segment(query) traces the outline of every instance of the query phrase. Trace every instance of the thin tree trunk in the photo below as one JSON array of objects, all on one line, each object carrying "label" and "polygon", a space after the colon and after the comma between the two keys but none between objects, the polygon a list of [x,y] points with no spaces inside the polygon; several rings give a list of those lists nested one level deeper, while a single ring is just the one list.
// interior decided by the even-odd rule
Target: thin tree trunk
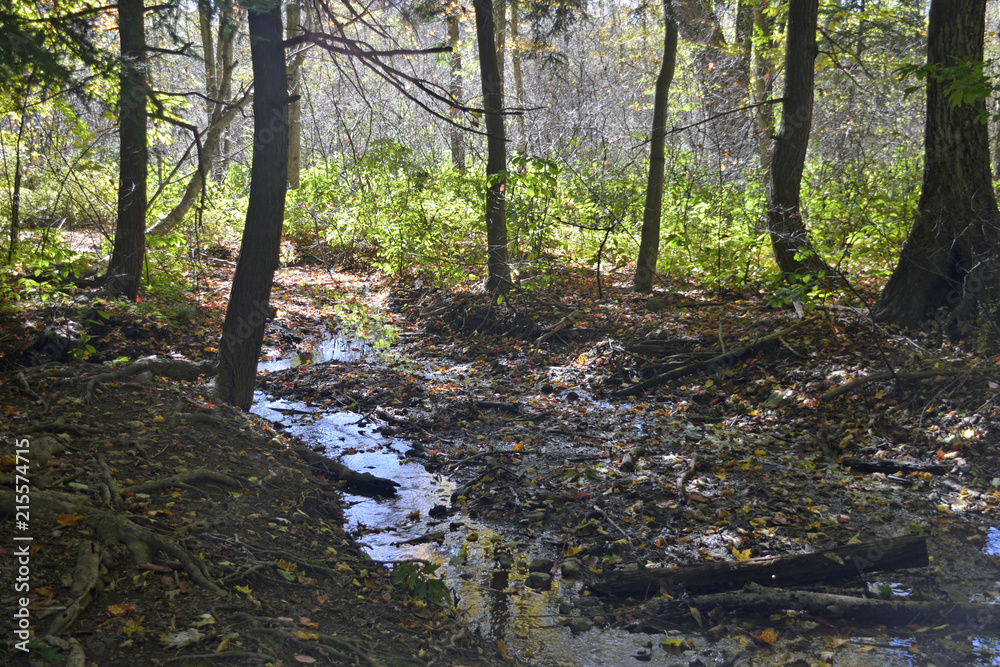
[{"label": "thin tree trunk", "polygon": [[221,400],[247,410],[252,403],[256,369],[263,337],[274,273],[278,266],[287,181],[288,147],[288,106],[286,61],[282,41],[282,16],[279,4],[262,13],[249,11],[248,18],[252,65],[255,85],[254,110],[254,136],[250,192],[244,232],[219,349],[219,370],[215,394]]},{"label": "thin tree trunk", "polygon": [[[904,326],[915,326],[932,312],[950,312],[950,322],[984,316],[987,324],[995,328],[999,321],[997,302],[1000,291],[1000,220],[991,180],[987,125],[978,119],[986,114],[985,99],[969,104],[953,104],[948,93],[949,79],[931,74],[926,77],[926,118],[923,184],[917,215],[896,267],[873,310],[876,318]],[[947,67],[956,62],[975,62],[983,60],[986,0],[963,0],[959,2],[932,0],[929,16],[927,65]]]},{"label": "thin tree trunk", "polygon": [[527,153],[527,139],[525,117],[523,110],[525,106],[525,98],[522,63],[522,50],[520,42],[518,7],[517,0],[511,0],[510,9],[511,56],[515,88],[515,104],[520,113],[516,116],[517,130],[518,135],[517,139],[516,150],[521,153]]},{"label": "thin tree trunk", "polygon": [[653,122],[651,133],[649,170],[639,251],[634,279],[634,290],[638,292],[648,292],[652,290],[658,256],[662,202],[664,185],[666,122],[670,87],[675,70],[678,33],[677,23],[674,18],[671,0],[664,0],[664,22],[665,30],[661,68],[655,84]]},{"label": "thin tree trunk", "polygon": [[[445,16],[448,38],[448,44],[452,49],[449,62],[451,73],[449,92],[452,102],[460,105],[463,101],[463,85],[462,66],[460,49],[460,29],[459,16],[457,12],[450,12]],[[458,171],[464,172],[466,168],[464,131],[459,127],[449,126],[451,155],[453,164]]]},{"label": "thin tree trunk", "polygon": [[491,0],[474,0],[480,66],[483,92],[487,141],[487,162],[486,171],[488,183],[486,201],[486,221],[488,252],[488,272],[487,289],[506,293],[511,285],[507,235],[504,184],[503,175],[506,169],[506,146],[503,110],[503,87],[498,65],[497,50],[494,41],[494,14]]},{"label": "thin tree trunk", "polygon": [[118,195],[118,216],[113,253],[109,264],[105,289],[110,296],[123,296],[133,302],[138,293],[144,251],[147,192],[146,182],[148,165],[145,67],[144,0],[118,0],[121,57],[119,127],[120,149],[120,169]]},{"label": "thin tree trunk", "polygon": [[[301,148],[301,102],[299,98],[301,94],[301,67],[304,60],[304,52],[300,50],[288,63],[288,93],[294,99],[289,103],[288,113],[289,135],[288,176],[288,189],[298,189],[300,178]],[[302,11],[298,0],[289,0],[286,5],[286,38],[291,39],[302,33]]]},{"label": "thin tree trunk", "polygon": [[200,150],[198,167],[192,175],[180,199],[166,215],[146,230],[147,234],[164,235],[169,233],[180,224],[203,191],[203,187],[219,152],[223,134],[231,123],[251,101],[252,96],[244,95],[242,99],[226,104],[232,93],[232,78],[236,63],[233,59],[232,48],[238,26],[232,17],[232,6],[222,2],[220,13],[217,46],[213,44],[211,28],[212,18],[209,7],[202,3],[200,7],[201,34],[206,68],[206,95],[216,102],[210,103],[205,134]]},{"label": "thin tree trunk", "polygon": [[813,248],[800,213],[800,187],[811,127],[814,92],[814,63],[817,51],[815,34],[819,0],[797,0],[789,5],[785,63],[785,89],[782,107],[782,128],[774,143],[773,161],[767,188],[768,226],[776,262],[783,273],[823,277],[831,272]]},{"label": "thin tree trunk", "polygon": [[772,91],[773,67],[770,56],[772,48],[771,31],[771,20],[765,13],[761,2],[757,2],[753,9],[754,32],[758,41],[753,50],[753,103],[760,105],[755,107],[757,126],[759,133],[759,160],[761,168],[768,178],[773,156],[774,135],[774,111],[771,104],[761,104],[769,99]]},{"label": "thin tree trunk", "polygon": [[12,263],[19,244],[20,224],[20,212],[22,173],[21,150],[25,128],[27,124],[27,93],[25,93],[21,111],[21,117],[14,146],[15,158],[14,175],[11,196],[11,213],[9,243],[7,262]]},{"label": "thin tree trunk", "polygon": [[497,70],[501,89],[503,89],[505,82],[506,36],[506,27],[507,23],[506,16],[506,0],[495,0],[494,5],[494,15],[496,42],[495,42],[497,58]]}]

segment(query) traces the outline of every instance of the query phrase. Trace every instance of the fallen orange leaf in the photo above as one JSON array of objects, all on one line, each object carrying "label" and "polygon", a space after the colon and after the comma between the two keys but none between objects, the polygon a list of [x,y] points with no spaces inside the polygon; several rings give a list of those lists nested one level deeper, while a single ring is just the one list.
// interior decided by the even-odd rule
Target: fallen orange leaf
[{"label": "fallen orange leaf", "polygon": [[84,518],[84,515],[76,513],[68,514],[70,513],[61,512],[57,518],[57,523],[64,526],[75,526],[80,520]]}]

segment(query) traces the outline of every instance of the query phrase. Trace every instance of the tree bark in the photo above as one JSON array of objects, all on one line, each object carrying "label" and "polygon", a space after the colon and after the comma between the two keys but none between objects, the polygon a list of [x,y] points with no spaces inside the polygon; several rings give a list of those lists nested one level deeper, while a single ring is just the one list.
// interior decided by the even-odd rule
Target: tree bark
[{"label": "tree bark", "polygon": [[525,97],[522,62],[522,50],[520,41],[519,16],[517,0],[511,0],[510,9],[511,59],[515,90],[515,105],[519,112],[516,117],[517,131],[517,137],[516,150],[521,153],[527,153],[527,138],[524,108],[525,108]]},{"label": "tree bark", "polygon": [[[299,99],[294,99],[289,103],[288,116],[289,137],[288,162],[288,189],[298,189],[300,180],[301,140],[301,104]],[[302,33],[302,9],[298,0],[289,0],[286,5],[286,38],[291,39]],[[303,52],[301,50],[290,59],[288,66],[288,94],[293,97],[301,95],[301,67],[304,60]]]},{"label": "tree bark", "polygon": [[503,90],[505,82],[506,36],[506,30],[507,22],[506,20],[507,8],[506,0],[495,0],[493,12],[495,31],[495,43],[497,58],[497,69],[501,90]]},{"label": "tree bark", "polygon": [[[879,298],[873,313],[878,319],[904,326],[915,326],[936,310],[951,322],[972,320],[978,311],[996,325],[998,320],[995,304],[1000,291],[997,252],[1000,247],[1000,217],[992,187],[987,125],[978,118],[986,116],[986,102],[953,104],[947,92],[950,81],[931,72],[926,83],[927,105],[923,186],[915,220],[896,267]],[[986,0],[963,0],[959,2],[931,1],[929,18],[927,63],[932,66],[949,67],[958,62],[975,62],[983,60]]]},{"label": "tree bark", "polygon": [[[449,62],[451,73],[449,88],[449,94],[453,103],[461,104],[464,97],[461,54],[459,49],[461,36],[460,30],[459,13],[449,10],[445,18],[448,37],[448,44],[452,49]],[[465,172],[466,167],[464,131],[459,127],[450,125],[450,146],[453,165],[459,172]]]},{"label": "tree bark", "polygon": [[274,274],[278,266],[287,181],[288,147],[288,109],[287,76],[280,4],[261,13],[248,11],[248,20],[255,91],[254,102],[254,137],[250,192],[244,232],[219,349],[219,371],[215,394],[221,400],[246,410],[251,407],[256,373]]},{"label": "tree bark", "polygon": [[772,42],[771,38],[772,22],[765,12],[761,3],[757,2],[753,9],[753,20],[756,43],[753,50],[753,103],[761,105],[755,108],[756,123],[759,134],[759,145],[758,152],[760,165],[763,172],[768,175],[772,164],[774,137],[774,111],[772,105],[763,103],[771,97],[773,80],[771,56]]},{"label": "tree bark", "polygon": [[767,187],[768,225],[775,258],[779,268],[784,273],[823,277],[830,273],[829,269],[810,244],[806,228],[800,214],[800,187],[811,127],[814,92],[814,63],[817,52],[815,37],[818,11],[818,0],[798,0],[789,4],[785,64],[785,89],[782,107],[782,128],[774,143],[773,159]]},{"label": "tree bark", "polygon": [[633,286],[636,292],[648,292],[652,290],[658,256],[663,193],[664,185],[666,124],[669,94],[675,68],[678,31],[671,0],[663,0],[665,31],[661,67],[655,84],[653,120],[650,145],[650,158],[640,244]]},{"label": "tree bark", "polygon": [[511,285],[508,251],[505,202],[506,142],[503,114],[503,90],[494,38],[493,13],[492,0],[474,0],[486,126],[487,138],[487,162],[486,171],[488,183],[486,201],[486,221],[488,252],[488,271],[487,290],[506,293]]},{"label": "tree bark", "polygon": [[145,246],[145,217],[147,201],[146,181],[148,164],[145,65],[144,0],[120,0],[118,4],[120,48],[121,52],[119,128],[120,150],[120,169],[118,193],[118,216],[113,253],[109,264],[105,289],[110,296],[121,296],[133,302],[137,296]]}]

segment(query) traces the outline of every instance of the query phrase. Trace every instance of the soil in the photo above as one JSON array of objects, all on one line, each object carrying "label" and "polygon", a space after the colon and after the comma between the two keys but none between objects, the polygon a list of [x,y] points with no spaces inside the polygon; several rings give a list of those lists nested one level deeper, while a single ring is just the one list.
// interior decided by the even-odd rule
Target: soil
[{"label": "soil", "polygon": [[[266,350],[306,351],[330,329],[350,298],[381,317],[353,321],[362,337],[392,339],[392,348],[353,361],[311,364],[258,376],[265,392],[330,409],[350,409],[413,444],[408,456],[461,484],[446,511],[507,526],[524,553],[556,549],[555,576],[569,558],[583,566],[581,591],[619,569],[727,561],[808,552],[863,539],[928,534],[932,568],[845,581],[834,592],[927,601],[997,603],[1000,566],[989,546],[999,501],[997,362],[980,341],[948,342],[936,334],[881,330],[850,307],[819,309],[804,322],[793,309],[769,309],[756,294],[708,295],[680,285],[650,303],[628,291],[626,277],[605,276],[600,298],[588,274],[554,271],[545,290],[513,296],[499,305],[477,290],[445,292],[366,282],[313,267],[288,267],[279,274]],[[206,379],[170,380],[156,373],[99,378],[115,356],[212,358],[220,320],[219,305],[201,297],[186,326],[120,311],[83,296],[75,305],[8,315],[0,325],[4,397],[2,510],[13,507],[14,443],[28,438],[31,516],[26,532],[5,518],[7,535],[31,534],[31,628],[53,651],[85,653],[85,664],[208,664],[227,659],[243,664],[513,664],[504,647],[470,632],[451,607],[419,599],[405,583],[393,584],[389,565],[370,561],[343,528],[338,483],[299,456],[302,446],[253,416],[211,402]],[[711,632],[747,637],[746,648],[727,660],[753,664],[830,662],[847,651],[838,639],[874,631],[842,619],[743,611],[714,613]],[[921,664],[989,663],[997,645],[980,626],[897,628]],[[586,606],[590,625],[639,626],[644,613],[637,600],[614,600],[560,611],[571,628]],[[49,326],[56,319],[68,328],[106,327],[80,362]],[[909,371],[936,369],[942,374],[864,383],[838,397],[827,392],[888,367]],[[16,608],[14,567],[0,572],[3,608]],[[81,612],[51,637],[47,630],[76,603]],[[691,363],[722,357],[704,369],[659,381]],[[847,463],[886,462],[888,472],[862,472]],[[704,632],[695,613],[675,621],[689,632]],[[36,366],[45,347],[66,352],[56,361]],[[758,349],[753,343],[788,326],[792,332]],[[827,641],[821,655],[803,636]],[[15,546],[4,545],[2,557],[13,563]]]}]

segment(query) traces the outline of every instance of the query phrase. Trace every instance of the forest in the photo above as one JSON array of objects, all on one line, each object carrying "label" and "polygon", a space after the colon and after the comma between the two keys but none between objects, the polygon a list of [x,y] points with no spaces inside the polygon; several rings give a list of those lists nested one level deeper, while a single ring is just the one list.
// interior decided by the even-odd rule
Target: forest
[{"label": "forest", "polygon": [[993,0],[471,0],[116,0],[7,0],[0,5],[0,478],[2,657],[3,665],[541,665],[1000,665],[1000,422],[1000,3]]}]

